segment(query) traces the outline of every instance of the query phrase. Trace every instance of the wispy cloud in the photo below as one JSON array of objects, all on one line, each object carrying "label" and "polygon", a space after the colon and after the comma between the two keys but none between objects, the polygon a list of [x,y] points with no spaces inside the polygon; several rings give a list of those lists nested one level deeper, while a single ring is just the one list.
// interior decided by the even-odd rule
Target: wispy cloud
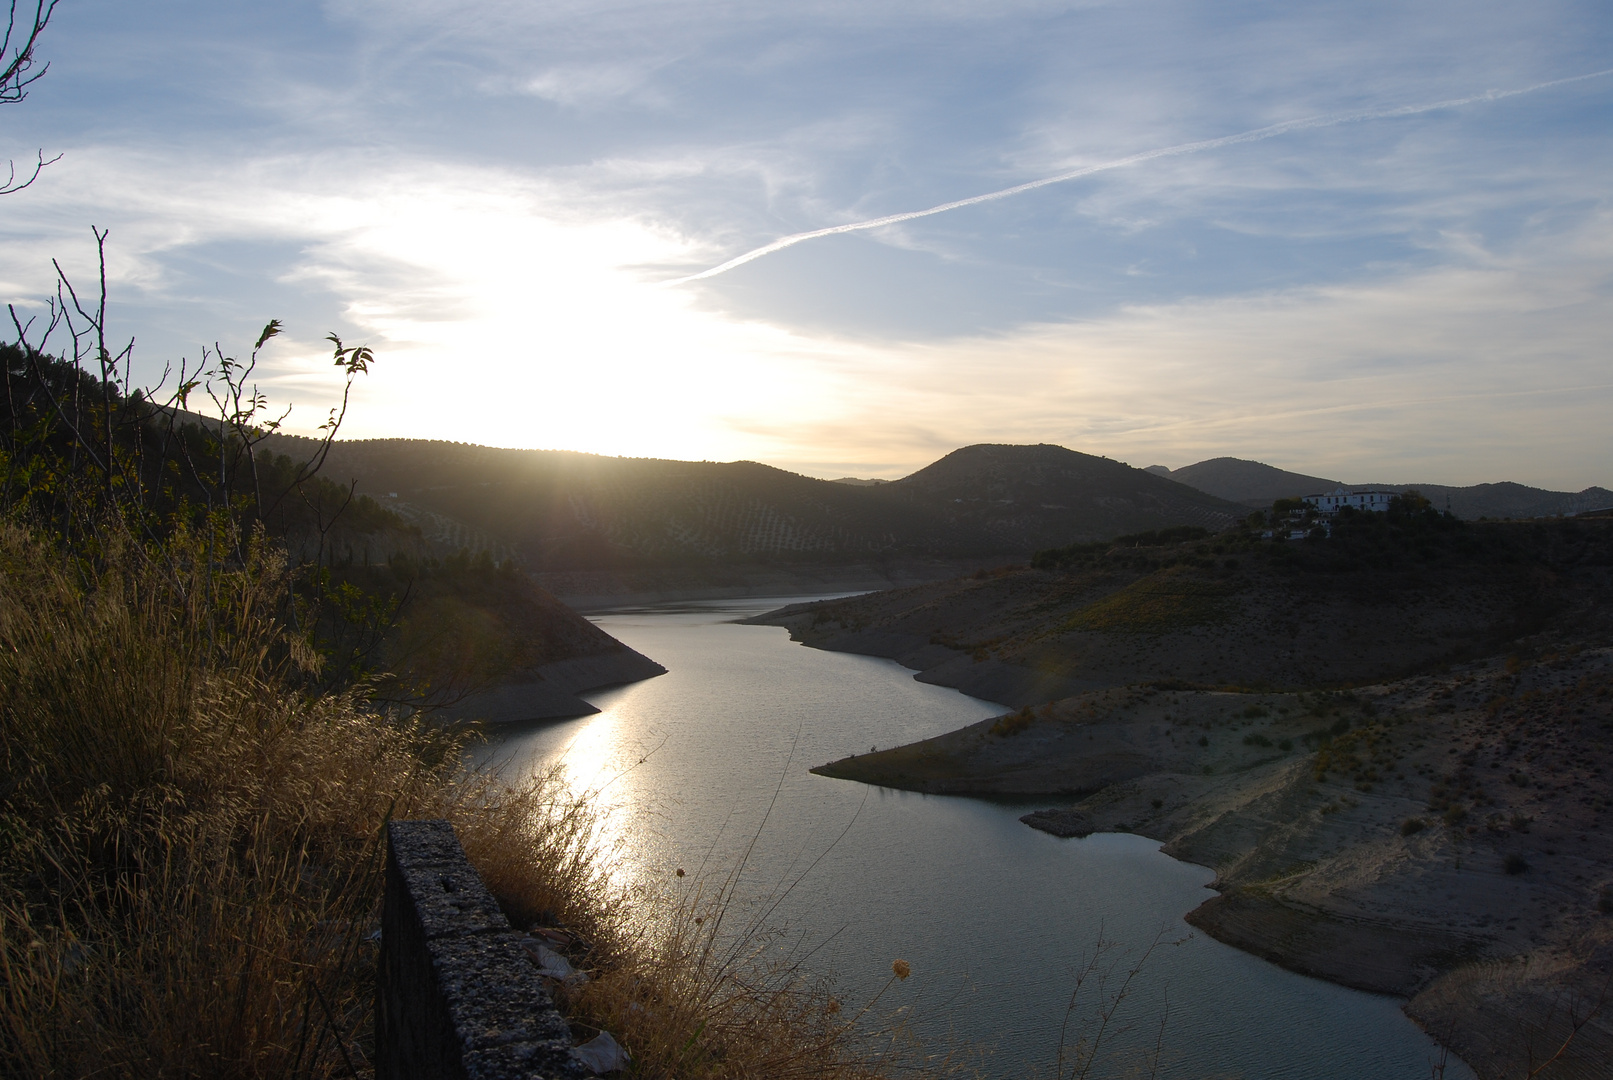
[{"label": "wispy cloud", "polygon": [[1348,124],[1395,119],[1504,99],[1613,75],[1613,68],[1566,77],[1511,90],[1492,90],[1466,97],[1316,117],[1299,118],[1235,134],[1157,148],[985,193],[915,210],[793,234],[768,243],[701,272],[668,281],[666,285],[675,286],[714,277],[762,257],[806,241],[829,236],[881,228],[1007,198],[1053,185],[1164,158],[1184,156],[1273,138],[1292,133]]}]

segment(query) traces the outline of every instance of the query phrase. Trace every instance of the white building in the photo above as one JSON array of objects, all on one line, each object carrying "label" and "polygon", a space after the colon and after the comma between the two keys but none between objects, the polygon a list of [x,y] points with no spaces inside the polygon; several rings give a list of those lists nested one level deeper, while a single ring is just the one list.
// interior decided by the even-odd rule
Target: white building
[{"label": "white building", "polygon": [[1347,506],[1360,511],[1386,512],[1392,499],[1398,496],[1398,492],[1374,490],[1357,491],[1341,486],[1330,493],[1303,496],[1303,500],[1323,515],[1332,515]]}]

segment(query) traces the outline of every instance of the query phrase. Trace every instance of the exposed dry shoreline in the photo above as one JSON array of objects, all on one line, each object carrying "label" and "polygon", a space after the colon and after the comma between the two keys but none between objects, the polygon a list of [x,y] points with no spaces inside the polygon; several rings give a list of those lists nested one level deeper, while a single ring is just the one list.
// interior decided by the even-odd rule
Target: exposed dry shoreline
[{"label": "exposed dry shoreline", "polygon": [[1568,1045],[1541,1077],[1607,1077],[1613,1056],[1613,1000],[1587,1019],[1613,978],[1613,889],[1613,804],[1607,781],[1613,766],[1613,649],[1549,650],[1530,662],[1501,658],[1343,693],[1238,693],[1139,685],[1094,691],[1006,714],[930,740],[820,766],[821,774],[921,792],[1058,799],[1060,806],[1025,816],[1027,824],[1066,837],[1125,830],[1159,840],[1168,855],[1214,868],[1220,895],[1189,914],[1188,921],[1220,940],[1300,972],[1361,989],[1407,997],[1407,1012],[1484,1076],[1523,1076]]}]

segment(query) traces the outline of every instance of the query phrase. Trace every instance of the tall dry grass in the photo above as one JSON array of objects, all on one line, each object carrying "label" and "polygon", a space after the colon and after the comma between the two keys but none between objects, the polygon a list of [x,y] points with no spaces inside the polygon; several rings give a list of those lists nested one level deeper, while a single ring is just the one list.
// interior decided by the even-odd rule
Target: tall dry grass
[{"label": "tall dry grass", "polygon": [[312,656],[276,618],[291,584],[283,558],[256,542],[243,566],[219,567],[202,541],[179,534],[157,551],[109,536],[93,564],[0,524],[0,1073],[8,1077],[301,1077],[367,1075],[371,1056],[373,984],[385,821],[390,817],[443,816],[453,820],[469,855],[517,926],[562,924],[578,939],[571,956],[592,978],[558,993],[580,1038],[608,1028],[634,1053],[633,1075],[649,1077],[873,1077],[885,1049],[855,1037],[862,1027],[794,964],[764,962],[754,935],[722,935],[712,914],[733,899],[728,891],[656,908],[612,886],[593,802],[549,773],[520,788],[460,768],[460,737],[368,709],[361,691],[310,693]]},{"label": "tall dry grass", "polygon": [[[873,1080],[900,1072],[948,1072],[937,1061],[925,1061],[902,1018],[880,1008],[879,996],[850,1010],[834,997],[830,980],[809,970],[781,930],[768,928],[739,892],[740,868],[714,880],[660,893],[608,882],[595,809],[586,798],[570,804],[548,797],[566,786],[556,771],[523,798],[546,802],[532,812],[495,818],[550,835],[523,843],[489,842],[487,818],[463,818],[458,828],[473,861],[510,912],[533,915],[535,925],[563,925],[577,941],[568,954],[589,979],[553,988],[580,1039],[608,1030],[634,1053],[632,1075],[653,1078],[780,1078],[784,1080]],[[559,833],[575,840],[548,863],[561,871],[552,874],[541,860],[525,860],[517,853],[542,850]],[[587,886],[574,893],[565,891],[578,882]]]}]

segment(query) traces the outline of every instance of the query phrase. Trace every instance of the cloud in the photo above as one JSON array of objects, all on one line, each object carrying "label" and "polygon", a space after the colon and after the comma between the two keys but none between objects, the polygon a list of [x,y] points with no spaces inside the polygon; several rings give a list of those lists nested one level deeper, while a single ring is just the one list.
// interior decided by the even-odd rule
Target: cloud
[{"label": "cloud", "polygon": [[718,265],[668,282],[671,287],[713,277],[798,243],[829,236],[882,228],[1007,198],[1113,170],[1143,165],[1158,159],[1184,156],[1262,141],[1294,133],[1351,124],[1384,121],[1497,101],[1612,75],[1613,69],[1602,70],[1548,81],[1529,86],[1425,103],[1382,107],[1364,111],[1298,118],[1238,133],[1147,150],[1103,162],[1088,165],[992,191],[917,210],[905,211],[785,236],[730,259]]},{"label": "cloud", "polygon": [[[979,203],[966,197],[1230,132],[1534,82],[1592,68],[1606,20],[1584,27],[1573,5],[1446,4],[1231,10],[1165,0],[1139,5],[592,3],[335,2],[308,24],[206,5],[151,20],[131,48],[116,6],[88,0],[75,33],[106,36],[51,78],[94,79],[95,94],[22,114],[69,156],[0,221],[0,287],[37,302],[57,254],[81,277],[91,268],[88,223],[111,227],[115,311],[153,367],[211,341],[248,341],[270,314],[294,330],[272,345],[266,377],[317,419],[334,388],[323,330],[376,345],[382,360],[362,390],[351,431],[669,456],[762,459],[823,474],[905,472],[966,441],[1053,441],[1151,464],[1237,452],[1328,475],[1391,479],[1520,479],[1582,486],[1611,449],[1594,413],[1609,404],[1590,360],[1608,336],[1605,90],[1586,84],[1374,124],[1338,124],[1153,159]],[[691,289],[657,289],[656,283],[769,240],[961,200],[959,209],[792,248]]]}]

